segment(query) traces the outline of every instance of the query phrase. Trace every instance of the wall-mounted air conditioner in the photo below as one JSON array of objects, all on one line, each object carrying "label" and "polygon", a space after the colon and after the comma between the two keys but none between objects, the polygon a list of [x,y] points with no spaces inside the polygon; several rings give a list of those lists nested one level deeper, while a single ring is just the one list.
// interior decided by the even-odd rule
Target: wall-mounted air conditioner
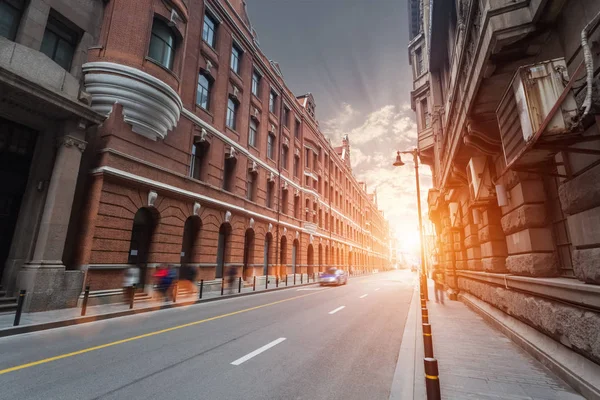
[{"label": "wall-mounted air conditioner", "polygon": [[[533,149],[525,154],[524,150],[530,141],[534,138],[562,94],[569,80],[565,59],[560,58],[520,67],[515,74],[496,111],[501,135],[503,149],[507,166],[511,166],[514,162],[525,165],[544,161],[552,152],[548,150]],[[573,93],[570,91],[551,119],[538,140],[547,142],[560,137],[572,130],[574,118],[577,114],[577,107]]]},{"label": "wall-mounted air conditioner", "polygon": [[467,177],[469,185],[469,190],[471,198],[474,202],[481,201],[487,201],[494,197],[493,184],[490,172],[490,166],[488,157],[484,156],[477,156],[471,158],[467,166]]}]

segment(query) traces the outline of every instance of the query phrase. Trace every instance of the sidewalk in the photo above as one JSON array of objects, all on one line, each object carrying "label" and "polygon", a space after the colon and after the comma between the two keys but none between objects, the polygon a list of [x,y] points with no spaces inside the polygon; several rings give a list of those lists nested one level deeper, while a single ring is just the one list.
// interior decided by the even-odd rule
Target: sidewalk
[{"label": "sidewalk", "polygon": [[[216,300],[220,298],[224,299],[254,293],[268,292],[286,289],[285,281],[279,283],[278,288],[274,282],[268,284],[268,290],[264,285],[264,278],[261,285],[256,286],[255,292],[251,287],[243,287],[241,293],[238,293],[238,287],[236,283],[232,294],[230,294],[229,288],[225,287],[223,297],[219,291],[204,291],[200,301],[197,293],[178,297],[176,303],[157,300],[145,300],[134,304],[134,309],[130,310],[128,304],[116,303],[92,306],[88,306],[85,317],[81,317],[81,307],[31,313],[23,313],[18,327],[13,328],[15,312],[0,314],[0,337],[16,334],[64,326],[90,322],[97,320],[117,317],[153,311],[161,309],[184,306],[203,302]],[[296,285],[293,285],[293,277],[290,277],[287,288],[291,289],[316,284],[313,282],[300,284],[299,276]]]},{"label": "sidewalk", "polygon": [[[461,302],[446,300],[444,305],[436,304],[432,283],[430,281],[428,309],[433,339],[434,355],[438,362],[442,399],[503,399],[556,400],[584,399],[566,384],[504,335],[490,326],[478,315]],[[409,347],[415,347],[411,361],[399,359],[390,399],[423,399],[424,390],[423,359],[423,347],[419,298],[416,289],[411,306],[411,311],[415,318],[407,321],[405,330],[410,329],[415,331],[413,343],[402,343],[400,356],[405,358],[410,352]],[[402,375],[408,373],[414,376],[413,388]],[[413,362],[412,370],[408,363]]]}]

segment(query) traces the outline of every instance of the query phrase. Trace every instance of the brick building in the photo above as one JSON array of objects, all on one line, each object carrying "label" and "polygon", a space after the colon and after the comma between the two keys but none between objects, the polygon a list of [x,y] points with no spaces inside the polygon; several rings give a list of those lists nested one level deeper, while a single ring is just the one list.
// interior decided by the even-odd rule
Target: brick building
[{"label": "brick building", "polygon": [[[600,252],[600,189],[598,177],[600,170],[597,77],[598,54],[600,1],[492,1],[482,0],[432,1],[410,0],[409,4],[410,34],[409,53],[415,81],[411,97],[417,119],[421,160],[433,168],[434,186],[428,196],[429,216],[436,228],[438,261],[447,268],[448,291],[474,295],[555,340],[556,350],[552,356],[559,357],[564,346],[573,352],[570,361],[548,361],[546,365],[560,365],[571,384],[590,396],[588,376],[573,378],[588,360],[600,364]],[[585,43],[581,41],[582,31],[591,49],[587,62]],[[590,107],[586,107],[586,97],[589,93]]]},{"label": "brick building", "polygon": [[[355,179],[350,168],[350,142],[346,136],[336,148],[320,132],[316,118],[316,101],[310,93],[296,98],[286,86],[279,65],[263,56],[242,1],[158,0],[111,0],[93,3],[95,15],[103,24],[84,42],[88,61],[76,70],[85,88],[84,96],[91,96],[90,122],[86,128],[85,171],[79,175],[73,211],[65,254],[55,248],[54,260],[79,277],[85,270],[85,283],[92,286],[92,295],[118,301],[125,269],[132,265],[141,266],[144,289],[152,291],[151,273],[158,264],[197,266],[197,278],[217,282],[228,268],[237,268],[237,274],[247,280],[256,275],[312,274],[334,265],[353,271],[389,268],[389,225],[377,207],[376,194],[368,194],[366,184]],[[63,303],[44,306],[37,300],[49,297],[33,289],[31,310],[73,305],[73,290]],[[61,177],[56,178],[56,197],[66,195]],[[67,13],[59,15],[64,24],[74,24],[78,20]],[[78,168],[70,170],[76,182]],[[82,289],[80,278],[76,295]]]}]

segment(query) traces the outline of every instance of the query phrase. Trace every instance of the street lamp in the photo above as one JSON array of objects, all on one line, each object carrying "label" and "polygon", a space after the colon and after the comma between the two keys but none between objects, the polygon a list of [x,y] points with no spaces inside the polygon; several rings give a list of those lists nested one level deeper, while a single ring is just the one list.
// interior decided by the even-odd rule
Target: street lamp
[{"label": "street lamp", "polygon": [[423,231],[421,207],[419,174],[418,167],[418,151],[416,148],[410,151],[397,151],[396,159],[392,166],[399,167],[405,165],[401,158],[401,154],[409,154],[413,156],[415,168],[417,203],[419,224],[420,240],[420,250],[421,268],[420,275],[422,292],[426,300],[428,300],[427,278],[425,268],[424,244],[423,241]]}]

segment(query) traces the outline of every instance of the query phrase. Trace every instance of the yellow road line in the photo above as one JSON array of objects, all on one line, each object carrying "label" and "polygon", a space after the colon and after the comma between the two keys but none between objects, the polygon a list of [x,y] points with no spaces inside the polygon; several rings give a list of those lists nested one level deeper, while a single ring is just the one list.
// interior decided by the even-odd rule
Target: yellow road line
[{"label": "yellow road line", "polygon": [[47,363],[87,353],[118,345],[166,333],[184,328],[227,317],[247,312],[293,300],[321,293],[324,291],[318,291],[311,293],[297,296],[257,306],[228,313],[176,326],[116,341],[100,345],[87,348],[72,352],[31,362],[0,370],[0,375],[28,368]]}]

